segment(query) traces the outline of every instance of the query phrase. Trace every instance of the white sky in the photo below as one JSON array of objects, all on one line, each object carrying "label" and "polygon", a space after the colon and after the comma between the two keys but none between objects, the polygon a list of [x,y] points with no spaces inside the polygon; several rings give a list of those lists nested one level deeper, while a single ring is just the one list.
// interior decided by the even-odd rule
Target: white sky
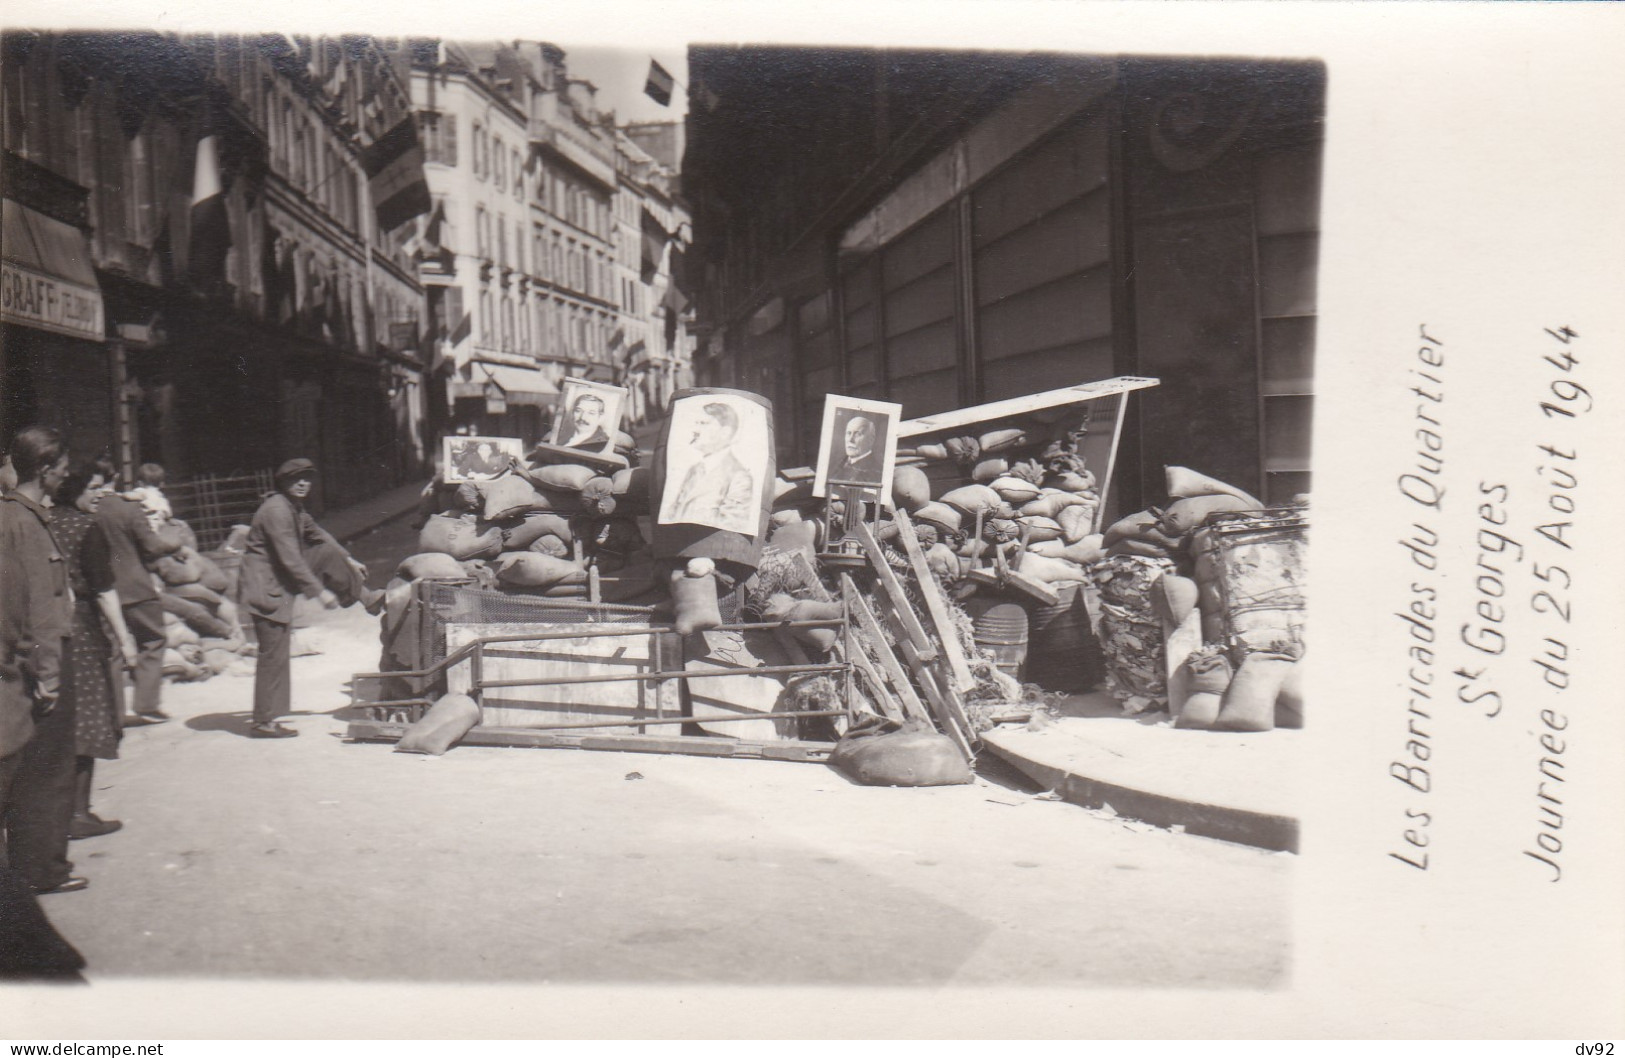
[{"label": "white sky", "polygon": [[[592,81],[598,89],[599,108],[615,110],[618,123],[681,120],[687,112],[687,55],[684,47],[666,47],[631,49],[581,45],[572,46],[567,40],[552,40],[567,52],[566,62],[571,75]],[[661,106],[642,92],[652,56],[678,81],[673,90],[670,106]]]}]

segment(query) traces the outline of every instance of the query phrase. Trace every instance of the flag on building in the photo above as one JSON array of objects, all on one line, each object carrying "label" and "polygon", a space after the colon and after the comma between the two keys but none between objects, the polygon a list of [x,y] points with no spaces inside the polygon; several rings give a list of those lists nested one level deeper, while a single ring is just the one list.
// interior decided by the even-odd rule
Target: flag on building
[{"label": "flag on building", "polygon": [[644,93],[661,106],[669,106],[675,81],[671,74],[656,61],[651,58],[650,65],[644,88]]},{"label": "flag on building", "polygon": [[645,206],[641,212],[642,244],[642,256],[640,273],[642,282],[649,283],[658,275],[661,263],[670,234],[659,220]]},{"label": "flag on building", "polygon": [[201,289],[212,289],[224,284],[226,263],[231,244],[231,238],[219,157],[220,136],[211,132],[200,139],[196,149],[188,247],[187,270],[193,285]]},{"label": "flag on building", "polygon": [[433,204],[423,169],[424,155],[414,119],[409,115],[362,151],[362,165],[369,179],[369,188],[380,230],[391,231],[415,216],[428,212]]}]

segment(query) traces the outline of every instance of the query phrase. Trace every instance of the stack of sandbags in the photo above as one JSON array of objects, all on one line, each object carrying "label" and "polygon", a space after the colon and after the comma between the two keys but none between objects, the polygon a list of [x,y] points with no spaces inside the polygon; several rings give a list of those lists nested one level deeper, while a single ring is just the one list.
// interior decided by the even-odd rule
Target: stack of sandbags
[{"label": "stack of sandbags", "polygon": [[[489,482],[463,484],[452,490],[434,490],[442,508],[426,517],[420,531],[418,560],[428,555],[444,555],[461,565],[461,575],[485,586],[553,597],[586,597],[589,564],[597,564],[601,571],[627,573],[648,550],[636,517],[648,509],[648,477],[642,468],[626,467],[608,474],[600,461],[591,464],[554,461],[535,466],[521,465]],[[404,565],[398,576],[407,581],[416,579]],[[445,567],[432,575],[439,577],[457,576]],[[550,450],[549,459],[560,460],[559,450]]]},{"label": "stack of sandbags", "polygon": [[[1006,428],[905,450],[907,462],[900,461],[892,480],[892,502],[911,515],[941,577],[952,569],[949,554],[958,556],[958,575],[992,563],[997,551],[1010,568],[1051,586],[1080,583],[1086,579],[1085,567],[1101,555],[1100,538],[1091,532],[1099,498],[1094,479],[1071,444],[1056,442],[1037,459],[1015,460],[1012,450],[1032,442],[1025,430]],[[932,462],[955,464],[965,473],[950,487],[933,488],[933,478],[924,467]],[[942,481],[944,466],[938,465],[936,478]],[[942,577],[949,583],[959,577]]]}]

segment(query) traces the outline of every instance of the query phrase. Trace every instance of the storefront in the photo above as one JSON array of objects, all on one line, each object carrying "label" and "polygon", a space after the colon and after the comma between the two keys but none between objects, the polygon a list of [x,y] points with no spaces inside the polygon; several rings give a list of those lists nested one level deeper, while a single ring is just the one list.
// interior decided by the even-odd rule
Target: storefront
[{"label": "storefront", "polygon": [[[113,382],[106,345],[104,304],[89,253],[83,189],[8,155],[6,170],[8,195],[3,201],[3,260],[0,264],[0,431],[7,439],[20,428],[38,422],[61,428],[75,452],[89,455],[110,448],[113,436]],[[22,165],[34,170],[28,180],[9,179]],[[8,196],[29,194],[32,205]]]},{"label": "storefront", "polygon": [[452,431],[482,436],[517,437],[528,447],[546,440],[559,390],[556,384],[536,369],[473,360],[454,374],[447,386],[447,396],[452,405]]}]

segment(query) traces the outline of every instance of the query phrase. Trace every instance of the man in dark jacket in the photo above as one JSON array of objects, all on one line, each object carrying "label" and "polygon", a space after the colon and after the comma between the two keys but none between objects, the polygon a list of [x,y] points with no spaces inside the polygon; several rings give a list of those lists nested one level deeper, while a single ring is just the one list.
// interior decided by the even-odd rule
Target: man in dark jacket
[{"label": "man in dark jacket", "polygon": [[0,816],[9,864],[35,892],[72,892],[87,887],[86,879],[72,876],[66,853],[74,797],[75,723],[70,706],[59,703],[66,642],[72,628],[72,600],[65,558],[50,531],[50,514],[44,500],[66,477],[69,457],[56,430],[35,425],[17,433],[10,452],[19,484],[0,498],[0,694]]},{"label": "man in dark jacket", "polygon": [[[109,489],[101,498],[94,515],[108,540],[115,577],[115,589],[124,613],[126,625],[136,641],[138,653],[132,681],[134,689],[131,711],[141,722],[155,723],[169,718],[160,708],[163,656],[167,644],[163,607],[146,564],[182,548],[180,537],[167,538],[154,532],[141,504]],[[117,478],[111,460],[104,457],[96,461],[96,467],[110,483]]]},{"label": "man in dark jacket", "polygon": [[290,642],[295,596],[302,594],[332,609],[361,602],[370,613],[378,613],[384,593],[365,587],[366,570],[303,508],[317,473],[309,459],[293,459],[284,463],[275,473],[276,492],[268,495],[254,516],[246,542],[239,583],[239,599],[252,616],[258,643],[251,736],[262,738],[295,737],[299,732],[276,721],[290,710]]}]

